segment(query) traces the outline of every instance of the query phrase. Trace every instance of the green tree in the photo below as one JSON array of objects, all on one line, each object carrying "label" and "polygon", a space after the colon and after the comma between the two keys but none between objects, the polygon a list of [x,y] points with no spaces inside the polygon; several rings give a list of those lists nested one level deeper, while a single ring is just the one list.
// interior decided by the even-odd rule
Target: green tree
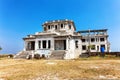
[{"label": "green tree", "polygon": [[94,49],[96,47],[93,45],[88,45],[87,47],[87,51],[90,56],[91,49]]},{"label": "green tree", "polygon": [[1,46],[0,49],[1,50],[2,50]]}]

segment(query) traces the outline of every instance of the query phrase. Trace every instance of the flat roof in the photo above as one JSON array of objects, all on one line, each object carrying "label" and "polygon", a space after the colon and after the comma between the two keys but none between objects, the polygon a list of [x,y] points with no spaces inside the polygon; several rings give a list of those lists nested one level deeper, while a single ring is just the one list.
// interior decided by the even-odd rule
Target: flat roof
[{"label": "flat roof", "polygon": [[105,32],[109,29],[100,29],[96,30],[83,30],[77,32],[79,33],[83,33],[96,32]]}]

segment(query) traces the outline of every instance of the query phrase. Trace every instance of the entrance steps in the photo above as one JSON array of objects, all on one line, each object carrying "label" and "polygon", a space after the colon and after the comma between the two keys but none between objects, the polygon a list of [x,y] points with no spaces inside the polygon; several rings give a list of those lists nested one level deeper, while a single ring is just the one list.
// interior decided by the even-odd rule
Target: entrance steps
[{"label": "entrance steps", "polygon": [[56,60],[60,59],[64,59],[65,51],[66,50],[54,50],[56,51],[52,51],[50,57],[49,55],[49,59],[56,59]]},{"label": "entrance steps", "polygon": [[17,59],[27,59],[27,57],[32,53],[29,51],[21,51],[15,55],[14,58]]}]

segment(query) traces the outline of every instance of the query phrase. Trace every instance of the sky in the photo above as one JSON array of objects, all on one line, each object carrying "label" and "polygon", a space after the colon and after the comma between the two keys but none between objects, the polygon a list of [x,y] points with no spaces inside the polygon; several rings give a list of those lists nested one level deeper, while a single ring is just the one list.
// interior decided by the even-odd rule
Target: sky
[{"label": "sky", "polygon": [[36,32],[42,32],[43,30],[41,25],[45,22],[45,21],[50,20],[69,19],[74,21],[77,31],[81,30],[96,29],[108,29],[109,39],[110,44],[111,42],[111,51],[120,51],[120,7],[120,0],[0,0],[0,46],[2,47],[2,51],[1,49],[0,53],[17,53],[22,50],[23,50],[24,44],[24,42],[22,38],[26,36],[26,35],[33,34]]}]

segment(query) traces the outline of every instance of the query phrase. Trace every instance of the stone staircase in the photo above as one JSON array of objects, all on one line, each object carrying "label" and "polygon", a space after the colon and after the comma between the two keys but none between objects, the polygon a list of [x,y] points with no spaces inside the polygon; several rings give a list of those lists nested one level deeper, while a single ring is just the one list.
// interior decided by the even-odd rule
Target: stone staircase
[{"label": "stone staircase", "polygon": [[54,50],[56,51],[52,51],[50,57],[49,55],[49,59],[56,59],[56,60],[60,59],[64,59],[65,51],[63,50]]},{"label": "stone staircase", "polygon": [[32,53],[29,51],[21,51],[15,55],[14,58],[17,59],[27,59],[27,57]]}]

